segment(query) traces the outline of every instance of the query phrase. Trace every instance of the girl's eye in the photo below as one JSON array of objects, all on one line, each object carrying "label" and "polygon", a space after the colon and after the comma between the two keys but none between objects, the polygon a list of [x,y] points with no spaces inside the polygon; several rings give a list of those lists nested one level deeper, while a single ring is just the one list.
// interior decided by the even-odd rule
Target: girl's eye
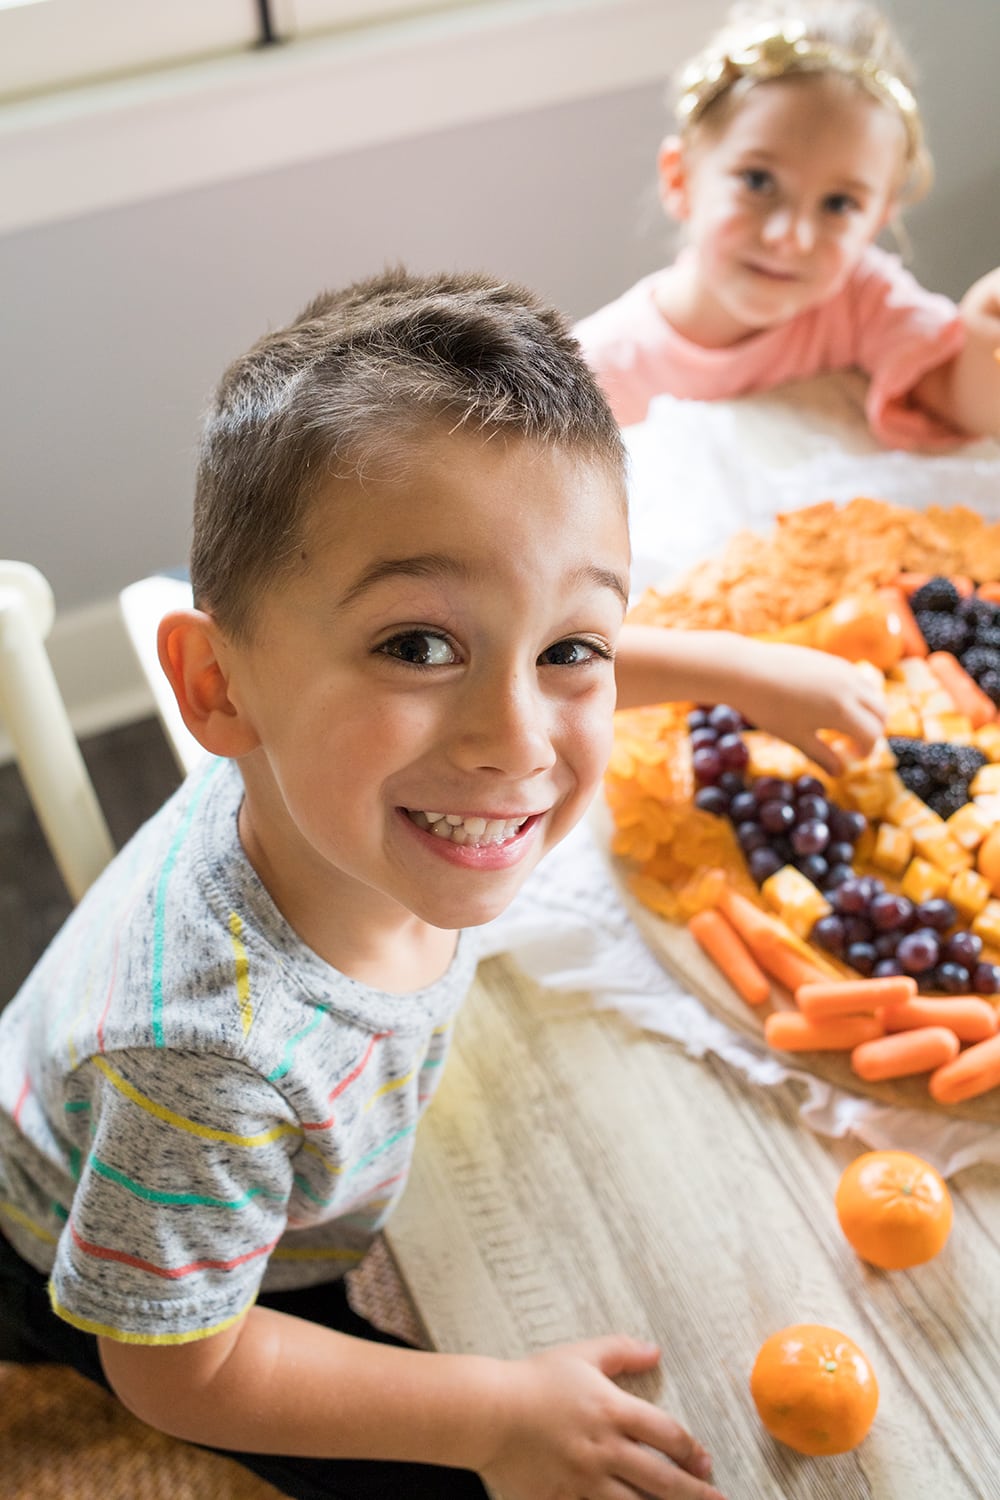
[{"label": "girl's eye", "polygon": [[861,208],[856,199],[847,194],[837,193],[825,198],[824,205],[826,211],[836,216],[844,216]]},{"label": "girl's eye", "polygon": [[382,643],[376,650],[380,653],[407,664],[422,667],[450,666],[459,660],[455,649],[446,637],[429,631],[415,630],[399,634]]},{"label": "girl's eye", "polygon": [[543,665],[564,666],[574,666],[583,665],[597,657],[607,660],[611,660],[611,654],[608,648],[596,642],[577,639],[568,639],[556,643],[548,648],[542,654],[538,661]]},{"label": "girl's eye", "polygon": [[744,186],[752,193],[762,193],[772,188],[774,184],[773,174],[767,170],[759,168],[746,168],[739,174]]}]

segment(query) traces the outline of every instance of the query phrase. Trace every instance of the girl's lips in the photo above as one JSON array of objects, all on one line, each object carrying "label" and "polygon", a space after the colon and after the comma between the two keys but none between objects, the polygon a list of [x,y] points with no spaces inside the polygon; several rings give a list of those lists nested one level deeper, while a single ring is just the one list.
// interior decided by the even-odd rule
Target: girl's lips
[{"label": "girl's lips", "polygon": [[757,263],[749,262],[747,266],[749,270],[770,280],[785,282],[794,282],[800,279],[797,273],[790,271],[774,269]]}]

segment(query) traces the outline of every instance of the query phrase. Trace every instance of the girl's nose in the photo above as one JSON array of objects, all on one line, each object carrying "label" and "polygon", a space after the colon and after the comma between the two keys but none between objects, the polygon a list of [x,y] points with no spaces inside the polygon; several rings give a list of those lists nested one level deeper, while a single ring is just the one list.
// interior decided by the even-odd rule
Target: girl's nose
[{"label": "girl's nose", "polygon": [[454,723],[453,755],[463,769],[492,771],[520,779],[535,776],[552,767],[557,757],[552,741],[550,708],[537,684],[515,679],[500,685],[480,684],[468,691]]},{"label": "girl's nose", "polygon": [[815,242],[815,231],[809,214],[789,206],[785,206],[776,209],[768,218],[764,227],[764,236],[767,243],[774,245],[789,244],[800,252],[805,253],[812,249]]}]

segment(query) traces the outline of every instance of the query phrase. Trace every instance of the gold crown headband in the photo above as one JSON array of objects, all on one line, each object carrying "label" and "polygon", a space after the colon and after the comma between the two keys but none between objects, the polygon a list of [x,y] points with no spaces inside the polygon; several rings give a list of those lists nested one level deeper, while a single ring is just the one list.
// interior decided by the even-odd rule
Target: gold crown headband
[{"label": "gold crown headband", "polygon": [[765,26],[748,33],[742,43],[721,54],[704,54],[683,71],[677,110],[683,128],[691,128],[715,99],[745,77],[758,82],[772,80],[796,72],[835,71],[855,79],[879,102],[896,107],[906,129],[909,160],[920,158],[923,142],[917,103],[910,89],[899,78],[865,58],[860,58],[837,47],[808,39],[805,24],[789,20],[778,31]]}]

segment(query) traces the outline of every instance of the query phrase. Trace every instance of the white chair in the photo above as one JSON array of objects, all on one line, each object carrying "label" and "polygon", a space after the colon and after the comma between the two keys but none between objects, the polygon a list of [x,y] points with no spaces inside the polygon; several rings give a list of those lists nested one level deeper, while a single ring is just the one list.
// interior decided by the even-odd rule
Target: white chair
[{"label": "white chair", "polygon": [[45,578],[32,565],[0,560],[0,716],[8,732],[27,789],[53,856],[73,900],[77,902],[114,854],[114,846],[72,728],[44,644],[55,616],[53,594]]},{"label": "white chair", "polygon": [[208,753],[187,730],[168,682],[160,666],[157,651],[157,633],[159,622],[169,610],[190,608],[192,603],[191,588],[187,578],[161,573],[141,579],[123,589],[119,595],[119,605],[125,628],[142,672],[151,691],[164,733],[181,770],[185,775]]}]

